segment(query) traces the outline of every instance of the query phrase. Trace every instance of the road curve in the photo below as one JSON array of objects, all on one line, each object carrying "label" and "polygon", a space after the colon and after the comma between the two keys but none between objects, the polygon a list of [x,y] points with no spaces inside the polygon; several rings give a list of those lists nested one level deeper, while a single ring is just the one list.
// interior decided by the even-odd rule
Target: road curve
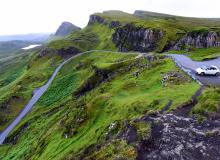
[{"label": "road curve", "polygon": [[211,86],[209,85],[216,86],[220,86],[220,77],[212,76],[202,76],[196,75],[196,68],[200,67],[204,65],[214,65],[220,68],[220,57],[212,60],[202,61],[194,61],[190,59],[190,58],[185,55],[175,54],[168,54],[168,56],[172,57],[172,58],[176,63],[179,66],[186,72],[194,79],[198,81],[200,83],[204,85],[206,85]]},{"label": "road curve", "polygon": [[0,134],[0,145],[2,145],[4,141],[12,130],[16,127],[16,126],[27,114],[34,106],[36,103],[47,90],[50,85],[63,65],[67,63],[74,58],[75,58],[83,54],[94,52],[106,52],[119,53],[123,53],[121,52],[116,52],[104,50],[92,50],[84,52],[83,52],[73,56],[70,58],[61,63],[56,69],[51,77],[45,85],[41,87],[36,90],[35,91],[33,96],[26,106],[24,108],[11,124],[1,133]]},{"label": "road curve", "polygon": [[23,109],[13,122],[1,133],[0,138],[0,146],[4,141],[5,139],[8,135],[15,127],[24,117],[33,107],[35,104],[45,92],[48,88],[57,74],[60,69],[66,62],[65,60],[64,62],[63,62],[58,66],[49,80],[45,85],[36,90],[33,96],[26,106]]},{"label": "road curve", "polygon": [[35,91],[33,96],[26,106],[23,109],[20,113],[14,120],[0,135],[0,145],[3,144],[4,141],[9,134],[16,126],[27,114],[33,107],[36,103],[46,91],[52,82],[63,65],[70,61],[72,59],[85,53],[88,53],[93,51],[88,51],[90,52],[79,53],[81,54],[76,55],[65,61],[60,64],[56,69],[51,77],[45,85],[39,88]]}]

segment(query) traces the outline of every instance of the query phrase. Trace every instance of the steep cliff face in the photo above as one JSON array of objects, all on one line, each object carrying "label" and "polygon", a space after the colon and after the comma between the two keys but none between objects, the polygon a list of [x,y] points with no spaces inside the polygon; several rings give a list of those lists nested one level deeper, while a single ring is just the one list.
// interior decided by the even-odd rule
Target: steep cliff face
[{"label": "steep cliff face", "polygon": [[95,23],[103,24],[107,24],[107,23],[104,18],[103,18],[100,16],[93,14],[92,16],[91,14],[89,20],[88,25],[91,25]]},{"label": "steep cliff face", "polygon": [[173,49],[178,50],[187,50],[191,48],[201,48],[216,47],[220,47],[220,43],[219,39],[220,37],[217,32],[211,31],[203,31],[205,32],[197,31],[193,31],[195,32],[190,32],[188,33],[182,38],[177,42],[173,48]]},{"label": "steep cliff face", "polygon": [[111,29],[116,28],[121,26],[121,23],[118,21],[109,21],[109,22],[100,16],[98,15],[93,14],[95,15],[91,15],[89,19],[88,25],[91,25],[96,23],[105,25],[109,25],[107,26]]},{"label": "steep cliff face", "polygon": [[115,33],[113,34],[112,39],[115,44],[118,48],[118,50],[123,52],[132,51],[146,52],[155,50],[157,46],[157,44],[162,38],[164,34],[161,30],[153,29],[148,29],[140,27],[137,27],[131,24],[128,24],[124,26],[116,29]]}]

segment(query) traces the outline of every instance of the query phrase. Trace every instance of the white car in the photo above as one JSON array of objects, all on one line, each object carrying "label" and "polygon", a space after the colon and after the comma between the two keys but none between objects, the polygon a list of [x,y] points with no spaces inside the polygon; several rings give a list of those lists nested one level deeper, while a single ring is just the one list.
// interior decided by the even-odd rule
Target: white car
[{"label": "white car", "polygon": [[214,75],[219,76],[220,74],[220,69],[219,71],[218,67],[214,66],[203,66],[201,67],[196,69],[196,73],[199,75]]}]

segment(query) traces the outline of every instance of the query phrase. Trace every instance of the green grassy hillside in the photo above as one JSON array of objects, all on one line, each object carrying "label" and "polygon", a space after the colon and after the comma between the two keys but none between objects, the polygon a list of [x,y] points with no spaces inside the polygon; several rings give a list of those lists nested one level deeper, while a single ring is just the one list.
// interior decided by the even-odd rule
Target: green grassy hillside
[{"label": "green grassy hillside", "polygon": [[[5,144],[0,147],[0,159],[6,160],[47,159],[133,159],[137,157],[136,145],[130,143],[121,137],[117,137],[118,133],[122,133],[130,125],[136,129],[138,141],[151,137],[151,124],[138,122],[141,117],[158,113],[170,112],[192,102],[192,97],[201,86],[179,69],[171,59],[161,54],[155,53],[163,51],[168,44],[176,41],[188,32],[213,30],[219,33],[220,19],[208,19],[188,18],[142,11],[137,11],[133,14],[116,11],[108,11],[106,12],[93,14],[101,18],[100,22],[91,22],[82,30],[73,32],[67,37],[50,42],[42,51],[38,50],[6,58],[0,59],[0,131],[4,129],[16,116],[30,99],[35,89],[45,84],[57,66],[67,57],[86,51],[93,50],[72,59],[62,67],[49,88],[32,110],[13,131],[7,139]],[[118,49],[111,38],[118,28],[128,24],[138,28],[162,30],[165,34],[151,54],[144,55],[132,51],[124,53],[116,52]],[[190,113],[202,119],[208,118],[207,115],[218,112],[219,96],[219,90],[215,88],[207,88],[198,99],[198,102]],[[220,48],[195,49],[191,50],[187,55],[196,60],[202,60],[219,56]],[[118,27],[111,26],[113,22],[120,22]],[[175,53],[185,53],[185,51],[175,51]]]},{"label": "green grassy hillside", "polygon": [[[150,12],[141,11],[137,11],[133,14],[129,14],[124,12],[118,11],[106,11],[102,13],[98,13],[92,14],[99,17],[100,22],[94,21],[90,21],[88,26],[80,31],[76,31],[71,34],[66,38],[51,42],[48,46],[50,49],[61,50],[61,52],[65,53],[64,49],[66,50],[73,48],[77,49],[77,52],[80,52],[94,49],[119,50],[112,41],[113,35],[118,27],[122,27],[128,24],[132,24],[134,26],[138,28],[143,28],[148,29],[159,30],[163,32],[163,37],[158,43],[156,47],[153,51],[157,52],[161,52],[165,50],[169,49],[170,45],[174,44],[183,36],[188,33],[192,33],[214,31],[220,34],[220,19],[191,18],[175,16]],[[112,22],[118,22],[120,26],[111,27]]]},{"label": "green grassy hillside", "polygon": [[101,49],[112,50],[116,50],[116,48],[113,43],[111,39],[111,37],[114,31],[113,29],[109,29],[108,26],[97,24],[93,24],[95,25],[88,26],[82,30],[78,31],[76,31],[71,34],[66,38],[49,43],[48,47],[55,50],[64,50],[70,48],[76,48],[80,51],[79,52],[89,51],[88,50],[96,49],[100,50]]},{"label": "green grassy hillside", "polygon": [[0,131],[4,129],[15,117],[21,110],[30,99],[34,90],[38,87],[42,86],[49,78],[53,72],[60,62],[61,58],[55,55],[51,56],[52,55],[47,55],[43,57],[38,57],[38,51],[34,51],[30,52],[26,52],[26,53],[0,59],[0,93],[1,91],[0,100]]},{"label": "green grassy hillside", "polygon": [[[194,93],[200,86],[194,82],[178,69],[171,60],[162,56],[156,56],[154,62],[149,62],[146,58],[142,57],[136,58],[138,54],[123,54],[107,52],[95,52],[88,53],[73,59],[61,69],[55,80],[33,110],[11,134],[11,138],[16,135],[16,141],[14,145],[4,145],[0,150],[3,159],[70,159],[79,156],[85,156],[82,151],[93,145],[105,142],[105,134],[112,123],[117,122],[121,123],[126,119],[130,121],[135,118],[143,116],[144,114],[159,111],[171,100],[173,101],[170,110],[188,101]],[[122,148],[115,153],[111,149],[116,144],[109,144],[101,149],[99,153],[94,153],[94,157],[104,159],[107,155],[113,158],[119,156],[125,157],[130,156],[135,157],[136,153],[135,148],[123,141],[114,142]],[[177,71],[185,77],[185,80],[178,79],[167,81],[165,86],[162,83],[162,75],[172,71]],[[144,130],[145,125],[139,128]],[[20,134],[22,128],[26,129]]]}]

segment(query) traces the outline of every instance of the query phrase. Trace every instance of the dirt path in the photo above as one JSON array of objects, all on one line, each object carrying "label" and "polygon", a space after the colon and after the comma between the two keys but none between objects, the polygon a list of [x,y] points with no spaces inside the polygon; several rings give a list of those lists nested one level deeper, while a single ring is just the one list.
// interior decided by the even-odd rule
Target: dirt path
[{"label": "dirt path", "polygon": [[189,113],[196,104],[197,102],[197,97],[199,97],[204,89],[205,87],[206,86],[201,86],[197,92],[192,96],[191,101],[184,105],[179,107],[171,113],[175,114],[174,115],[178,116],[187,117]]}]

